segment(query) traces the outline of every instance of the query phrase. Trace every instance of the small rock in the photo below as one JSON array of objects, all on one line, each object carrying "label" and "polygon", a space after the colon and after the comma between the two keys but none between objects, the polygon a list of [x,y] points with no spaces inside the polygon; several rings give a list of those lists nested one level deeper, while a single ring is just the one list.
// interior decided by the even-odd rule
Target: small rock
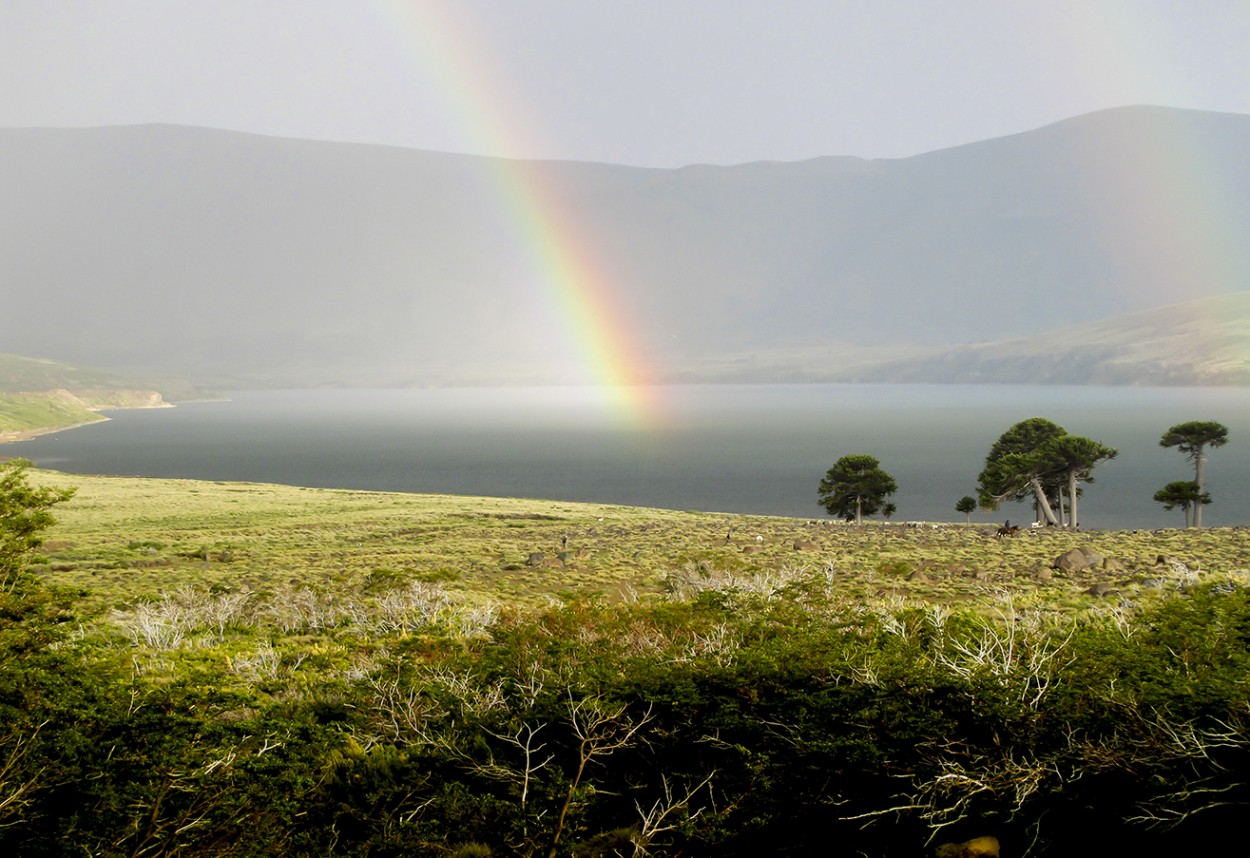
[{"label": "small rock", "polygon": [[792,544],[795,551],[813,551],[818,550],[818,546],[814,543],[809,541],[796,541]]},{"label": "small rock", "polygon": [[1196,573],[1191,572],[1185,563],[1175,558],[1164,555],[1159,555],[1156,560],[1155,567],[1163,567],[1173,574],[1183,578],[1196,578]]},{"label": "small rock", "polygon": [[533,552],[528,555],[527,564],[532,567],[542,566],[545,562],[545,553],[541,552]]},{"label": "small rock", "polygon": [[1101,597],[1114,595],[1118,595],[1119,591],[1112,585],[1106,582],[1098,582],[1083,592],[1087,595],[1095,597]]}]

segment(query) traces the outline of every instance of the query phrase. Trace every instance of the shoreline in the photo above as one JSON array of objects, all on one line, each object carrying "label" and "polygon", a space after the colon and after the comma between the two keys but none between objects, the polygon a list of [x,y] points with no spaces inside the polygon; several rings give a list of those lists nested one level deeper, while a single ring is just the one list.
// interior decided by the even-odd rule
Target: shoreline
[{"label": "shoreline", "polygon": [[176,403],[167,402],[155,405],[119,406],[106,406],[87,409],[98,415],[98,419],[84,421],[66,425],[46,426],[8,432],[0,432],[0,445],[13,444],[43,436],[97,424],[103,422],[108,422],[111,418],[100,412],[118,410],[144,410],[170,408],[176,407]]},{"label": "shoreline", "polygon": [[101,415],[100,419],[80,422],[71,425],[35,428],[31,429],[0,433],[0,445],[14,444],[41,436],[48,435],[109,421],[109,417]]}]

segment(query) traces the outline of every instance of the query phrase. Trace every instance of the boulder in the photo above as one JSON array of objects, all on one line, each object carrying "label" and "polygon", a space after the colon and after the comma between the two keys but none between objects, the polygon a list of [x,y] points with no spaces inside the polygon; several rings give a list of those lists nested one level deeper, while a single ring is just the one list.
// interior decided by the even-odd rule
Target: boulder
[{"label": "boulder", "polygon": [[1081,547],[1069,550],[1055,559],[1052,564],[1053,568],[1065,573],[1077,572],[1092,568],[1096,568],[1103,563],[1103,557],[1091,548]]},{"label": "boulder", "polygon": [[958,844],[952,843],[944,844],[938,847],[936,852],[937,858],[1000,858],[1000,846],[996,837],[990,836],[982,836]]}]

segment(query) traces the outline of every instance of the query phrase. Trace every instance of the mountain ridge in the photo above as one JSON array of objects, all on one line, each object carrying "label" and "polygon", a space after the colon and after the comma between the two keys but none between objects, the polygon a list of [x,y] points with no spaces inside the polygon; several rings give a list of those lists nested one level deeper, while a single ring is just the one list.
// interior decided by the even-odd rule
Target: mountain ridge
[{"label": "mountain ridge", "polygon": [[[553,203],[535,214],[570,228],[557,252],[582,251],[623,313],[611,321],[654,361],[654,380],[680,379],[708,357],[871,347],[925,349],[1029,336],[1073,324],[1246,289],[1250,255],[1233,237],[1250,233],[1249,116],[1139,106],[1091,114],[1016,134],[894,160],[828,156],[804,161],[646,168],[588,162],[510,161],[369,144],[339,144],[165,125],[78,130],[0,128],[0,283],[7,312],[0,315],[0,340],[7,350],[99,366],[194,375],[224,385],[371,385],[594,381],[579,365],[577,333],[543,281],[519,214],[509,210],[491,170],[518,170]],[[1220,194],[1221,227],[1207,235],[1185,224],[1204,203],[1197,188],[1152,192],[1201,170]],[[1167,176],[1154,169],[1166,152],[1176,161]],[[29,325],[28,319],[57,319],[56,325]]]}]

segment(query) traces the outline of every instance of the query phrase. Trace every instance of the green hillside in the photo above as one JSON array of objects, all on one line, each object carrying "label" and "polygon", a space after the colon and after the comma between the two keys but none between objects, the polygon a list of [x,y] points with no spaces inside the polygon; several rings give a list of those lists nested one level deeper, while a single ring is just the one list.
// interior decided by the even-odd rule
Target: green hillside
[{"label": "green hillside", "polygon": [[46,431],[74,426],[106,419],[101,415],[89,409],[85,403],[66,391],[42,393],[0,393],[0,442],[23,437],[26,433]]},{"label": "green hillside", "polygon": [[[113,372],[54,361],[0,353],[0,443],[106,419],[95,412],[100,409],[163,407],[167,404],[151,378],[137,379]],[[190,396],[194,389],[184,383],[171,379],[168,384],[160,381],[159,386],[164,391],[174,390]]]},{"label": "green hillside", "polygon": [[112,389],[137,387],[135,381],[107,371],[50,360],[0,353],[0,393],[11,393],[65,389],[71,390],[90,388]]}]

